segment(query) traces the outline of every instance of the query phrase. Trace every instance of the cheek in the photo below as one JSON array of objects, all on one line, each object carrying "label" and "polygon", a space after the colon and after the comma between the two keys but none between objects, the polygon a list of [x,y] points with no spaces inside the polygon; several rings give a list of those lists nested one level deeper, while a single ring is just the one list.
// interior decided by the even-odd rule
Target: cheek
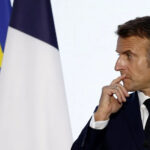
[{"label": "cheek", "polygon": [[142,82],[146,81],[146,82],[150,80],[150,68],[149,68],[145,65],[141,66],[143,67],[137,67],[137,68],[132,70],[133,77],[132,75],[133,81],[135,79],[137,81],[142,81]]},{"label": "cheek", "polygon": [[131,70],[133,73],[134,74],[139,76],[143,76],[143,74],[145,74],[148,70],[149,72],[150,68],[148,68],[148,65],[146,60],[145,57],[144,57],[139,60],[135,60],[134,62],[136,63],[132,64],[131,65]]},{"label": "cheek", "polygon": [[132,80],[137,80],[135,81],[139,80],[143,80],[143,73],[146,74],[144,73],[146,69],[145,70],[145,66],[143,67],[142,67],[137,64],[135,65],[130,65],[128,69],[129,73],[129,75],[130,75]]}]

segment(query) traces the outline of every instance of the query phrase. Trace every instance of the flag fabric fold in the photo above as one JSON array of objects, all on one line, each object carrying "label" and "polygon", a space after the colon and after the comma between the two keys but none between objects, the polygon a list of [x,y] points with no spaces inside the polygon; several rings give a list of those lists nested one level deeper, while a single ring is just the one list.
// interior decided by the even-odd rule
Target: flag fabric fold
[{"label": "flag fabric fold", "polygon": [[0,79],[0,149],[5,150],[69,150],[72,142],[71,130],[69,120],[69,116],[64,88],[64,84],[59,53],[52,12],[51,5],[49,0],[15,0],[14,3],[10,25],[8,32],[5,49]]},{"label": "flag fabric fold", "polygon": [[11,10],[11,5],[10,0],[0,0],[0,68],[1,66],[3,55],[5,43],[7,32],[8,27],[10,18]]}]

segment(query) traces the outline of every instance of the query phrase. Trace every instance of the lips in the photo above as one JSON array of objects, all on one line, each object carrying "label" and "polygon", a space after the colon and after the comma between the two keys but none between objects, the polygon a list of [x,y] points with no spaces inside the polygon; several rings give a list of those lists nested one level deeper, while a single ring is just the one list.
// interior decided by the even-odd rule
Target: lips
[{"label": "lips", "polygon": [[122,75],[126,74],[126,76],[125,77],[124,79],[130,79],[130,78],[131,77],[125,73],[122,73],[121,71],[121,75]]},{"label": "lips", "polygon": [[127,76],[122,80],[130,80],[132,78],[128,76]]},{"label": "lips", "polygon": [[125,79],[130,79],[130,77],[125,77]]}]

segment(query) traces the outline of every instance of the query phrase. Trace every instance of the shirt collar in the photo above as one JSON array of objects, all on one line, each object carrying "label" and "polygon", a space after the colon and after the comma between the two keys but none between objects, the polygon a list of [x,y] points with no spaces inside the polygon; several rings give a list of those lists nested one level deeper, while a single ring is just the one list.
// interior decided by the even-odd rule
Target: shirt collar
[{"label": "shirt collar", "polygon": [[150,96],[145,95],[143,92],[139,91],[137,92],[138,94],[139,102],[140,106],[143,104],[146,99],[150,98]]}]

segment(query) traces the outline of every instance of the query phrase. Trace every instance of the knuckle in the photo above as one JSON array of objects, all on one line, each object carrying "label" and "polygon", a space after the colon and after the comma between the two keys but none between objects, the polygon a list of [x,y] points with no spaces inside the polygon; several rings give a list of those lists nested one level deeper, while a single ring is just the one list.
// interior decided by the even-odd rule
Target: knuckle
[{"label": "knuckle", "polygon": [[109,86],[103,86],[102,89],[102,91],[106,91],[108,87]]},{"label": "knuckle", "polygon": [[112,80],[111,84],[112,84],[116,81],[114,80],[116,79]]}]

